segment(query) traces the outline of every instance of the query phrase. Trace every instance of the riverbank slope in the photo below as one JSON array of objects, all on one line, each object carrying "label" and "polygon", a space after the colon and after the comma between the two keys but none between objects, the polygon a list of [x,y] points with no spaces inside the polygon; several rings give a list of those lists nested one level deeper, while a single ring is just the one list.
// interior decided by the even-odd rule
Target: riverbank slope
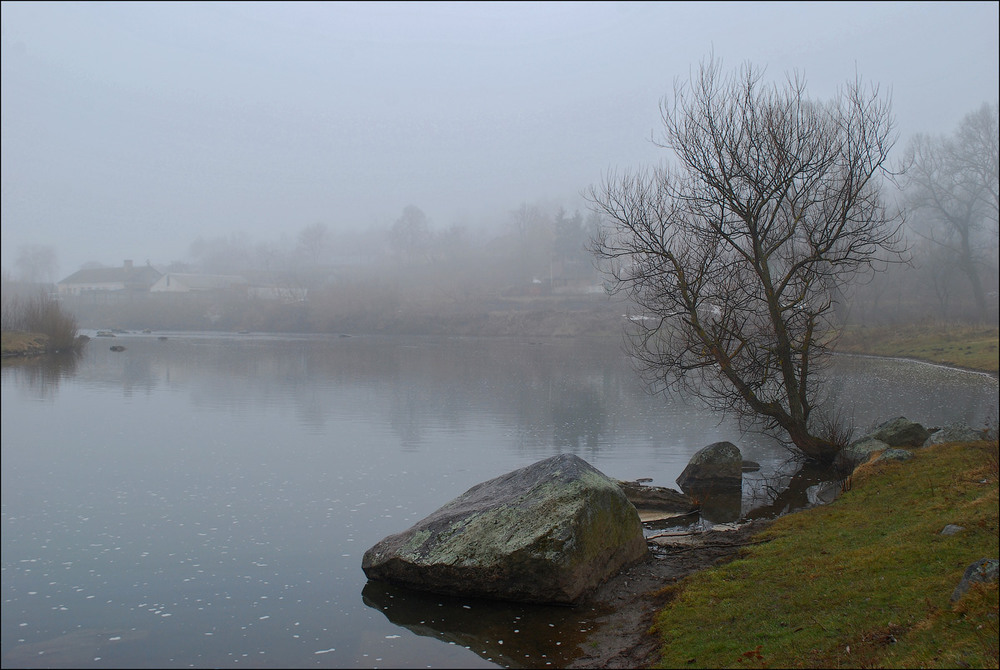
[{"label": "riverbank slope", "polygon": [[[885,461],[860,467],[848,483],[849,490],[833,503],[736,530],[709,534],[693,547],[677,547],[617,578],[594,599],[612,609],[583,646],[584,654],[572,667],[828,668],[835,667],[998,667],[998,583],[976,586],[955,602],[950,599],[967,566],[982,558],[997,558],[998,526],[997,440],[987,442],[955,443],[917,449],[910,462]],[[950,525],[962,528],[953,534],[943,530]],[[704,570],[691,565],[701,559]]]},{"label": "riverbank slope", "polygon": [[[849,481],[850,490],[833,504],[731,531],[706,534],[696,545],[650,561],[615,579],[594,598],[609,609],[573,668],[676,667],[998,667],[998,584],[974,589],[955,604],[949,597],[967,565],[980,558],[998,556],[998,449],[995,429],[992,441],[943,445],[919,450],[913,462],[886,462],[862,467]],[[837,343],[839,352],[914,359],[997,374],[997,329],[956,326],[913,326],[891,329],[852,329]],[[964,528],[956,535],[940,534],[948,523]]]},{"label": "riverbank slope", "polygon": [[875,327],[853,326],[845,329],[835,347],[838,352],[913,359],[967,369],[997,373],[1000,368],[1000,357],[997,352],[1000,347],[1000,330],[994,327],[961,325],[923,324],[912,324],[898,327]]},{"label": "riverbank slope", "polygon": [[0,354],[3,358],[40,356],[48,352],[49,337],[43,334],[3,331],[0,335]]},{"label": "riverbank slope", "polygon": [[834,503],[778,518],[732,561],[723,567],[698,573],[672,591],[670,603],[656,616],[656,630],[662,645],[655,667],[675,667],[694,664],[698,667],[998,667],[998,583],[976,586],[955,602],[951,597],[967,567],[982,558],[997,559],[998,526],[997,441],[949,444],[918,449],[909,462],[885,461],[861,467],[850,480],[850,489]]}]

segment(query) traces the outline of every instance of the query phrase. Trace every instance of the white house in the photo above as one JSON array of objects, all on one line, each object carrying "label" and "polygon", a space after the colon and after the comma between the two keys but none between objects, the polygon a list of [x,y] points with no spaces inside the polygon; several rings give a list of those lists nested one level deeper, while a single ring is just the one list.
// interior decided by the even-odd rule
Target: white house
[{"label": "white house", "polygon": [[267,300],[278,300],[285,303],[304,302],[307,298],[307,289],[299,287],[265,286],[254,286],[249,289],[249,297]]},{"label": "white house", "polygon": [[166,292],[179,293],[217,291],[246,290],[248,283],[245,278],[235,275],[219,275],[172,273],[166,273],[157,280],[148,290],[152,293]]},{"label": "white house", "polygon": [[148,291],[153,284],[161,277],[161,273],[150,265],[135,267],[131,260],[126,260],[121,268],[97,268],[79,270],[57,283],[57,291],[60,296],[78,296],[84,294],[104,293],[126,291]]}]

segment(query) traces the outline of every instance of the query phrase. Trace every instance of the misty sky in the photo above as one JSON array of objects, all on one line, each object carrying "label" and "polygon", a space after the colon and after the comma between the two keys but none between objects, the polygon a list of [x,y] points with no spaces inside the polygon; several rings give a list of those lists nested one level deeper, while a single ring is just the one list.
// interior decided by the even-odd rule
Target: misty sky
[{"label": "misty sky", "polygon": [[321,221],[330,228],[389,226],[409,203],[424,209],[434,228],[502,221],[522,202],[549,201],[583,209],[580,192],[611,168],[653,163],[666,155],[649,142],[659,127],[659,101],[712,51],[730,70],[749,60],[777,81],[794,68],[805,74],[811,96],[826,99],[856,73],[891,90],[902,146],[915,132],[951,132],[966,113],[998,98],[998,3],[314,3],[54,3],[2,2],[2,266],[12,274],[22,245],[52,245],[58,258],[57,281],[90,260],[118,266],[125,258],[161,264],[188,259],[193,240],[246,232],[254,242],[294,237],[304,227]]}]

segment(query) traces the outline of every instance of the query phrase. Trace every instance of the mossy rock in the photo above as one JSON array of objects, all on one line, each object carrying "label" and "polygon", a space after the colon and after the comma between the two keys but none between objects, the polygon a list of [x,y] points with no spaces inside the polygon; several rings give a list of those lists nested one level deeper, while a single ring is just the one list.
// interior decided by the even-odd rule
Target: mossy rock
[{"label": "mossy rock", "polygon": [[604,580],[648,554],[638,514],[617,483],[575,455],[563,453],[473,487],[404,532],[384,538],[365,553],[361,564],[367,578],[425,591],[528,602],[574,604]]}]

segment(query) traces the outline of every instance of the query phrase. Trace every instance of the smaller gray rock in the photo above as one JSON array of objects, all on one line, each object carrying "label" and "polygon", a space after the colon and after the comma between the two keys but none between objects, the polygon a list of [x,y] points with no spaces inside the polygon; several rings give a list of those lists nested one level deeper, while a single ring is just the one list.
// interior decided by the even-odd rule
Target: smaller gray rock
[{"label": "smaller gray rock", "polygon": [[885,451],[890,448],[890,445],[883,441],[869,437],[857,441],[846,447],[838,454],[838,462],[856,467],[870,460],[876,453]]},{"label": "smaller gray rock", "polygon": [[724,441],[711,444],[702,448],[692,456],[688,464],[676,481],[685,493],[695,490],[734,488],[742,487],[742,468],[743,460],[740,450],[730,442]]},{"label": "smaller gray rock", "polygon": [[914,456],[912,452],[908,450],[891,447],[882,452],[875,460],[874,462],[891,460],[894,461],[906,461],[912,459]]},{"label": "smaller gray rock", "polygon": [[879,425],[868,437],[880,440],[893,447],[909,446],[916,447],[923,445],[930,433],[920,424],[911,421],[901,416]]},{"label": "smaller gray rock", "polygon": [[924,443],[924,446],[952,442],[961,442],[976,441],[984,439],[982,431],[975,430],[962,423],[953,423],[931,433]]},{"label": "smaller gray rock", "polygon": [[754,461],[747,460],[743,460],[742,465],[742,472],[756,472],[761,469],[761,465]]},{"label": "smaller gray rock", "polygon": [[972,584],[977,583],[986,583],[998,580],[998,567],[1000,567],[1000,560],[993,558],[983,558],[970,565],[966,570],[958,585],[955,589],[950,599],[953,603],[957,601],[968,591]]},{"label": "smaller gray rock", "polygon": [[948,536],[953,535],[965,530],[965,528],[954,524],[948,524],[940,531],[940,535]]},{"label": "smaller gray rock", "polygon": [[806,494],[809,504],[814,506],[819,505],[829,504],[839,497],[843,489],[842,485],[838,482],[830,481],[832,482],[824,482],[811,486],[806,489]]}]

